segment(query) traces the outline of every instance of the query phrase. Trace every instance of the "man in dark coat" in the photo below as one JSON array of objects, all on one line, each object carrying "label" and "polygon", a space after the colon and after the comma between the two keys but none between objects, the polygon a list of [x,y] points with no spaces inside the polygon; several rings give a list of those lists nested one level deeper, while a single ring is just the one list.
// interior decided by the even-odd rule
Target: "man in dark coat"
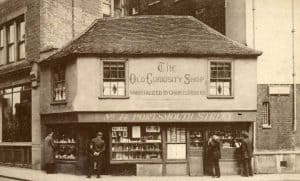
[{"label": "man in dark coat", "polygon": [[103,135],[102,132],[98,132],[96,137],[92,139],[89,145],[88,152],[88,173],[87,178],[90,178],[94,169],[94,165],[96,162],[96,170],[97,178],[100,178],[101,166],[101,165],[103,158],[104,155],[103,155],[105,148],[105,144],[102,138]]},{"label": "man in dark coat", "polygon": [[219,137],[217,135],[213,135],[212,140],[209,146],[210,146],[212,167],[213,175],[213,177],[215,177],[219,178],[220,176],[220,171],[219,160],[221,157],[220,144]]},{"label": "man in dark coat", "polygon": [[53,137],[54,132],[50,132],[46,137],[44,143],[44,152],[45,164],[46,168],[45,168],[47,173],[54,173],[55,171],[54,153],[54,149],[55,147]]},{"label": "man in dark coat", "polygon": [[242,140],[240,149],[241,153],[241,160],[243,168],[243,173],[242,175],[247,177],[249,176],[253,176],[252,166],[251,162],[253,155],[253,146],[251,140],[249,138],[248,133],[244,132],[242,134],[243,138]]}]

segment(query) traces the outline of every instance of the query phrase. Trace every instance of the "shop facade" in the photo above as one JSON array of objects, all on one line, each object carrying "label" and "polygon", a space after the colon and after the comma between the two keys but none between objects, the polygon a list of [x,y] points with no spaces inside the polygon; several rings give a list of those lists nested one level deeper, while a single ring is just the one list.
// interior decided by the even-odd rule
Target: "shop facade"
[{"label": "shop facade", "polygon": [[[197,20],[190,17],[156,16],[146,16],[104,20],[98,20],[83,35],[49,58],[44,60],[40,65],[40,74],[42,94],[41,99],[41,113],[43,136],[50,130],[56,131],[55,141],[58,146],[56,157],[58,171],[79,174],[85,173],[86,167],[86,152],[89,141],[99,131],[103,131],[106,148],[103,172],[108,174],[127,175],[204,175],[209,173],[206,152],[206,147],[209,136],[216,134],[220,136],[222,141],[222,149],[221,170],[223,174],[237,174],[239,170],[234,144],[234,140],[240,140],[242,131],[246,131],[253,137],[253,127],[256,117],[256,58],[261,53],[233,43]],[[184,28],[191,36],[194,32],[197,38],[183,34],[179,27]],[[171,43],[180,41],[174,37],[181,39],[188,38],[185,43]],[[115,38],[123,37],[117,44],[111,43]],[[133,30],[139,30],[139,34],[132,33]],[[123,27],[123,29],[113,29],[117,27]],[[182,24],[174,27],[173,24]],[[136,44],[141,42],[146,45]],[[75,51],[76,55],[69,52]],[[101,44],[95,43],[101,40]],[[92,54],[84,51],[92,51]],[[129,47],[127,41],[131,42]]]},{"label": "shop facade", "polygon": [[[253,122],[256,112],[148,112],[138,113],[134,113],[78,113],[76,116],[66,115],[64,120],[56,116],[43,116],[47,129],[52,129],[56,133],[55,142],[58,148],[55,156],[58,170],[62,172],[77,174],[84,174],[86,171],[86,162],[87,158],[86,153],[89,141],[94,137],[97,131],[103,132],[106,145],[105,157],[103,170],[103,174],[122,175],[185,175],[198,176],[210,174],[207,149],[207,142],[209,137],[215,134],[220,136],[222,144],[221,150],[222,156],[220,163],[222,174],[239,174],[240,170],[237,150],[233,140],[241,140],[241,131],[248,131],[252,137]],[[129,120],[123,121],[125,116]]]}]

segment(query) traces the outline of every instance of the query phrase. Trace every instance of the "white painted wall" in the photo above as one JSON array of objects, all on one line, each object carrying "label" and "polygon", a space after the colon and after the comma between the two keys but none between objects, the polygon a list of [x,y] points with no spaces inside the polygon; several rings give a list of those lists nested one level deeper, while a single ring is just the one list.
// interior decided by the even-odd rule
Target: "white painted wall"
[{"label": "white painted wall", "polygon": [[[167,96],[153,95],[136,95],[129,92],[129,98],[125,99],[99,99],[101,74],[100,59],[96,57],[83,57],[77,59],[77,78],[72,80],[74,81],[77,79],[77,93],[73,100],[68,100],[72,102],[73,110],[78,111],[159,111],[181,110],[186,111],[195,110],[199,111],[204,110],[256,110],[257,91],[256,80],[256,59],[240,59],[234,60],[234,99],[208,99],[207,96],[208,59],[186,58],[131,58],[128,60],[129,68],[129,74],[134,74],[141,76],[151,73],[155,76],[177,76],[181,77],[188,73],[194,77],[204,77],[203,81],[187,84],[183,82],[173,83],[155,83],[151,84],[143,83],[129,83],[128,91],[143,90],[184,90],[203,91],[204,93],[200,95],[171,95]],[[159,72],[157,69],[159,62],[165,62],[176,66],[175,72]],[[67,84],[73,84],[71,82]]]},{"label": "white painted wall", "polygon": [[[230,27],[226,26],[226,35],[233,39],[244,43],[245,38],[248,46],[253,47],[253,39],[255,42],[255,48],[259,50],[263,51],[263,55],[259,57],[257,70],[258,72],[258,84],[283,84],[292,83],[292,25],[292,0],[227,0],[226,19],[226,23],[230,24]],[[300,28],[300,0],[295,0],[294,10],[295,8],[295,27],[296,31],[295,36],[295,54],[297,77],[297,83],[300,84],[300,62],[299,58],[300,54],[300,38],[298,29]],[[245,7],[246,17],[244,20],[240,18],[241,11],[242,6],[240,1],[244,1],[246,6]],[[243,28],[239,31],[235,31],[233,27],[244,27],[245,26],[246,33],[244,38],[242,37],[245,33]],[[254,11],[254,17],[255,31],[253,31],[253,13]],[[255,10],[253,11],[253,6]]]}]

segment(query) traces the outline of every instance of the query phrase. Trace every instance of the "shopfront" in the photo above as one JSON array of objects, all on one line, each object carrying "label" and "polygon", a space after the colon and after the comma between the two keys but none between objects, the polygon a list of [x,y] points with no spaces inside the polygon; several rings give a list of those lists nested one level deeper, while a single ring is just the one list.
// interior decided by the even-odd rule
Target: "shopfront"
[{"label": "shopfront", "polygon": [[220,164],[222,174],[239,174],[239,168],[234,140],[241,140],[241,131],[248,131],[252,136],[252,122],[255,118],[255,112],[159,112],[155,113],[78,113],[77,116],[60,116],[66,119],[58,121],[58,117],[50,116],[43,116],[46,124],[46,128],[55,132],[55,142],[57,146],[55,158],[57,163],[57,168],[59,172],[63,172],[77,174],[84,174],[86,171],[86,161],[87,157],[86,152],[89,141],[100,131],[104,133],[104,140],[106,144],[105,158],[103,161],[104,166],[102,171],[104,174],[121,175],[189,175],[194,176],[209,175],[210,173],[206,149],[208,139],[211,135],[216,134],[220,136],[222,145],[222,157]]}]

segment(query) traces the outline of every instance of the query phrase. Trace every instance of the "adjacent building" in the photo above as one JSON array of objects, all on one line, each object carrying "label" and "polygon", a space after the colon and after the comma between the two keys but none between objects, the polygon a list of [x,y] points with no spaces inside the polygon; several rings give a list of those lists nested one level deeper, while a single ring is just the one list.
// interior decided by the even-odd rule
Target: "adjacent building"
[{"label": "adjacent building", "polygon": [[97,18],[119,16],[124,16],[124,3],[122,0],[116,1],[96,1],[66,0],[62,1],[54,0],[5,0],[0,2],[0,93],[1,97],[0,106],[0,163],[6,165],[21,166],[41,169],[42,156],[40,106],[40,87],[39,72],[37,63],[56,49],[61,47],[78,35],[92,23]]},{"label": "adjacent building", "polygon": [[161,175],[202,175],[206,174],[207,163],[205,150],[208,138],[214,134],[220,135],[223,143],[222,152],[221,167],[223,174],[239,174],[235,152],[234,140],[240,140],[242,131],[246,131],[253,135],[254,124],[256,120],[257,94],[256,71],[257,57],[262,53],[231,40],[194,18],[187,16],[138,16],[116,19],[99,19],[87,30],[80,36],[51,56],[40,63],[40,86],[43,92],[41,99],[41,117],[45,133],[49,130],[54,130],[58,135],[55,141],[59,148],[55,156],[57,160],[59,170],[64,172],[85,173],[86,153],[89,140],[99,131],[103,132],[106,145],[104,166],[106,174]]},{"label": "adjacent building", "polygon": [[284,1],[278,0],[274,1],[266,0],[231,0],[225,1],[219,0],[215,1],[207,0],[202,1],[184,0],[168,0],[164,1],[154,0],[131,0],[128,9],[132,15],[147,14],[157,14],[190,15],[195,17],[204,22],[218,31],[233,39],[250,47],[259,49],[264,52],[258,62],[257,80],[258,86],[257,92],[258,96],[257,101],[257,107],[258,111],[254,139],[255,152],[254,163],[254,168],[257,173],[279,173],[300,171],[299,160],[299,146],[300,142],[299,120],[299,74],[296,70],[300,70],[299,55],[300,36],[297,30],[300,20],[300,8],[299,1],[294,0]]}]

